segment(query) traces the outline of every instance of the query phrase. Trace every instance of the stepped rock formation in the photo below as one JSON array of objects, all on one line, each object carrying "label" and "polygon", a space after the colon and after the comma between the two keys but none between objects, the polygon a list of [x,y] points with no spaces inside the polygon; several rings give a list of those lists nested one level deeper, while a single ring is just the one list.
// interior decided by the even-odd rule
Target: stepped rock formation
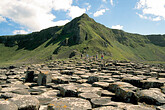
[{"label": "stepped rock formation", "polygon": [[[23,65],[19,67],[10,68],[0,68],[0,110],[165,110],[165,94],[164,90],[165,86],[165,76],[159,75],[165,73],[165,68],[160,65],[155,66],[151,65],[136,63],[125,61],[99,60],[101,59],[95,60],[83,58],[84,59],[78,59],[54,61],[49,63],[41,64],[34,64],[27,66]],[[153,73],[156,74],[153,77]]]}]

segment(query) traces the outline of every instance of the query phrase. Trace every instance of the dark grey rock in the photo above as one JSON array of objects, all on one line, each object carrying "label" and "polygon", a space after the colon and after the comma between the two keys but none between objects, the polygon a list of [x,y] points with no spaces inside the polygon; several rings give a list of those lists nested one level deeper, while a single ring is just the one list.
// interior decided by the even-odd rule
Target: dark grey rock
[{"label": "dark grey rock", "polygon": [[148,103],[146,104],[157,105],[159,106],[165,104],[165,95],[159,91],[157,90],[149,89],[151,90],[142,90],[137,92],[138,100],[138,101]]},{"label": "dark grey rock", "polygon": [[48,71],[41,71],[41,73],[39,73],[38,78],[37,84],[40,85],[46,85],[47,83],[51,83],[52,79],[52,74]]},{"label": "dark grey rock", "polygon": [[159,88],[163,86],[164,86],[164,82],[159,80],[151,79],[149,80],[142,80],[141,83],[143,89],[155,88]]}]

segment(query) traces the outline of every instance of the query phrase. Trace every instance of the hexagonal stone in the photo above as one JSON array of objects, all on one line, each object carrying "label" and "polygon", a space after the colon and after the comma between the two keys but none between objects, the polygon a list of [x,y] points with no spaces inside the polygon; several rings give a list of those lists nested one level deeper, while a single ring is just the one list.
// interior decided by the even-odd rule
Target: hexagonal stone
[{"label": "hexagonal stone", "polygon": [[48,110],[85,110],[92,109],[90,102],[87,100],[79,98],[74,98],[69,97],[65,98],[62,98],[58,100],[53,100],[48,106]]},{"label": "hexagonal stone", "polygon": [[88,79],[88,83],[93,84],[91,83],[98,82],[99,82],[100,78],[97,76],[89,76]]},{"label": "hexagonal stone", "polygon": [[100,97],[98,94],[94,93],[80,93],[78,96],[81,98],[89,100],[93,99],[91,98],[96,98]]},{"label": "hexagonal stone", "polygon": [[111,97],[100,97],[98,98],[93,98],[91,99],[92,107],[97,108],[95,107],[107,106],[111,105]]},{"label": "hexagonal stone", "polygon": [[157,110],[155,108],[147,107],[139,105],[129,105],[131,106],[127,106],[126,109],[127,110]]},{"label": "hexagonal stone", "polygon": [[159,106],[155,109],[158,110],[165,110],[165,105],[161,105],[163,106]]},{"label": "hexagonal stone", "polygon": [[72,70],[62,70],[60,73],[62,74],[71,75],[75,72]]},{"label": "hexagonal stone", "polygon": [[28,95],[20,95],[18,96],[10,99],[8,100],[16,104],[17,105],[19,110],[38,110],[39,108],[39,103],[38,99],[35,98],[35,97]]},{"label": "hexagonal stone", "polygon": [[91,87],[87,86],[89,87],[81,87],[77,89],[77,92],[80,93],[95,93],[99,95],[101,95],[102,88],[98,87]]},{"label": "hexagonal stone", "polygon": [[158,90],[152,89],[148,89],[150,90],[142,90],[137,92],[138,100],[138,101],[148,103],[146,104],[157,105],[159,106],[165,104],[165,95]]},{"label": "hexagonal stone", "polygon": [[18,110],[18,109],[17,105],[12,102],[8,101],[0,101],[0,110]]},{"label": "hexagonal stone", "polygon": [[141,83],[143,89],[156,88],[161,88],[159,87],[164,86],[164,81],[163,81],[152,79],[148,80],[142,80]]},{"label": "hexagonal stone", "polygon": [[69,82],[69,80],[61,76],[57,76],[52,78],[52,82],[56,84],[68,84]]},{"label": "hexagonal stone", "polygon": [[60,94],[63,96],[72,97],[76,97],[78,95],[77,90],[78,89],[75,85],[71,84],[67,84],[69,85],[62,86],[60,89]]},{"label": "hexagonal stone", "polygon": [[106,106],[104,107],[100,107],[92,109],[93,110],[123,110],[123,109],[116,107],[110,106]]},{"label": "hexagonal stone", "polygon": [[165,73],[158,73],[158,77],[161,78],[165,78]]},{"label": "hexagonal stone", "polygon": [[115,93],[113,93],[107,90],[102,90],[101,93],[102,93],[101,96],[109,96],[110,97],[115,96]]},{"label": "hexagonal stone", "polygon": [[48,71],[41,71],[41,73],[39,73],[37,83],[39,85],[46,85],[47,83],[51,83],[52,79],[52,74]]},{"label": "hexagonal stone", "polygon": [[122,81],[127,82],[137,87],[141,87],[141,82],[139,82],[143,80],[144,79],[136,76],[132,76],[134,77],[124,77],[122,80]]},{"label": "hexagonal stone", "polygon": [[50,103],[50,102],[56,98],[48,96],[42,95],[36,95],[33,97],[37,98],[40,103],[40,105],[46,105]]},{"label": "hexagonal stone", "polygon": [[94,87],[100,87],[104,89],[107,89],[109,85],[109,83],[105,82],[95,82],[91,85]]}]

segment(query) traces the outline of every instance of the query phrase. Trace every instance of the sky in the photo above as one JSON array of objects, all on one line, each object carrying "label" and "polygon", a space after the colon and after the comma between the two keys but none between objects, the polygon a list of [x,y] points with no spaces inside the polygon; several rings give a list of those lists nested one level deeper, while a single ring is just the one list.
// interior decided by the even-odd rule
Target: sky
[{"label": "sky", "polygon": [[0,35],[8,35],[23,34],[27,34],[35,31],[39,31],[46,28],[54,26],[59,26],[64,25],[69,22],[73,19],[85,13],[87,14],[96,21],[110,28],[123,30],[130,33],[136,33],[145,35],[152,34],[165,34],[165,0],[2,0],[0,4]]}]

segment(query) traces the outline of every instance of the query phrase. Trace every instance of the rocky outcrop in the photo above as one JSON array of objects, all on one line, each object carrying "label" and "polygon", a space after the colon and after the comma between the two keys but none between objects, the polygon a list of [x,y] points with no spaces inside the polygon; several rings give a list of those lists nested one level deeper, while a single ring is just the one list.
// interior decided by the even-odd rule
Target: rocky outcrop
[{"label": "rocky outcrop", "polygon": [[0,69],[0,110],[19,110],[64,110],[68,109],[79,110],[109,110],[107,109],[114,110],[164,110],[165,106],[165,79],[162,73],[163,73],[165,69],[157,66],[151,66],[142,64],[138,64],[130,62],[114,61],[106,60],[100,61],[102,60],[82,59],[70,60],[72,59],[64,61],[55,61],[50,63],[42,64],[34,64],[29,66],[25,66],[12,68]]}]

